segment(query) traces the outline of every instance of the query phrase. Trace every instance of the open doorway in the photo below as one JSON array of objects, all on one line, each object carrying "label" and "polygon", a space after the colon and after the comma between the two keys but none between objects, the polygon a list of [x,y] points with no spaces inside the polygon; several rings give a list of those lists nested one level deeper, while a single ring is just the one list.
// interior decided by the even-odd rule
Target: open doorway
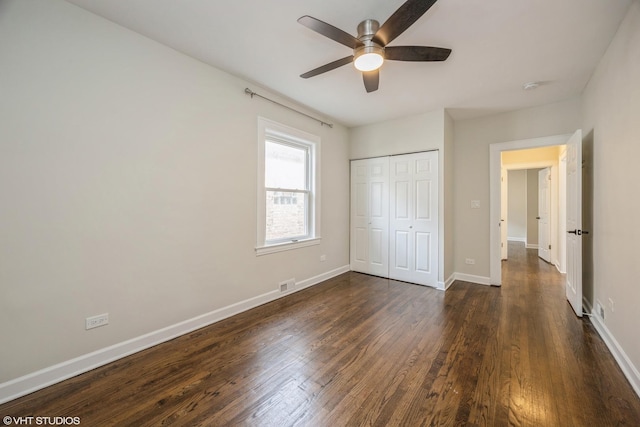
[{"label": "open doorway", "polygon": [[530,149],[503,151],[501,155],[501,258],[503,262],[509,258],[506,249],[508,242],[523,242],[526,248],[536,250],[540,258],[556,267],[561,273],[565,273],[566,255],[563,236],[565,232],[566,208],[565,174],[562,165],[566,149],[566,145],[557,145]]},{"label": "open doorway", "polygon": [[[490,144],[490,231],[490,284],[499,286],[502,282],[501,273],[501,248],[502,236],[507,234],[502,232],[501,189],[501,179],[505,171],[502,167],[502,157],[503,153],[549,147],[565,145],[572,138],[572,134],[568,134],[499,143]],[[542,163],[526,159],[521,159],[519,167],[524,169],[549,167],[548,161]],[[562,230],[558,228],[558,233]]]},{"label": "open doorway", "polygon": [[[501,205],[506,211],[505,229],[508,242],[522,242],[527,249],[540,249],[539,206],[539,173],[545,169],[507,168],[506,177],[502,184],[506,186],[504,195],[501,201]],[[508,259],[508,254],[504,254],[503,260]]]}]

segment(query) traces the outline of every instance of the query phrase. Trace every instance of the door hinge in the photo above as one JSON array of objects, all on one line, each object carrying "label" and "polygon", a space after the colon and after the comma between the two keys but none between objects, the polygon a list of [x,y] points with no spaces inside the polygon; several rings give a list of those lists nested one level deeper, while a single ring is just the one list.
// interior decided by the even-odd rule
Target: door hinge
[{"label": "door hinge", "polygon": [[550,245],[549,244],[548,249],[551,250],[552,246]]}]

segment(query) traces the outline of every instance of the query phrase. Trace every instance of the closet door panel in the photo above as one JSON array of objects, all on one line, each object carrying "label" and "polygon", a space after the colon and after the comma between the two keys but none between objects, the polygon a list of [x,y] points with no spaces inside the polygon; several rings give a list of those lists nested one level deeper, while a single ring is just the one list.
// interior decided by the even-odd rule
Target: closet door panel
[{"label": "closet door panel", "polygon": [[367,236],[368,232],[366,228],[361,227],[357,227],[351,235],[355,237],[351,243],[353,249],[351,263],[357,265],[359,265],[367,262],[368,254],[367,248],[368,246],[367,240],[368,242]]},{"label": "closet door panel", "polygon": [[371,228],[369,232],[370,240],[369,249],[370,257],[370,263],[381,268],[386,264],[386,259],[384,259],[384,255],[386,251],[383,249],[387,246],[387,241],[384,237],[386,233],[385,234],[385,230],[375,228]]},{"label": "closet door panel", "polygon": [[410,252],[411,252],[409,247],[410,243],[410,237],[409,233],[401,230],[396,230],[393,238],[394,243],[392,251],[393,253],[393,269],[398,270],[402,270],[407,271],[409,270]]},{"label": "closet door panel", "polygon": [[432,257],[431,250],[431,233],[417,232],[416,235],[416,256],[415,254],[416,271],[425,274],[430,274],[432,266],[430,261]]},{"label": "closet door panel", "polygon": [[409,220],[410,210],[409,199],[410,201],[410,183],[407,181],[397,181],[395,184],[395,189],[394,196],[391,202],[395,205],[393,210],[394,216],[394,220]]},{"label": "closet door panel", "polygon": [[432,203],[431,191],[432,181],[428,180],[417,180],[415,186],[416,184],[416,211],[415,218],[418,220],[424,220],[429,221],[431,218],[432,210],[431,201]]}]

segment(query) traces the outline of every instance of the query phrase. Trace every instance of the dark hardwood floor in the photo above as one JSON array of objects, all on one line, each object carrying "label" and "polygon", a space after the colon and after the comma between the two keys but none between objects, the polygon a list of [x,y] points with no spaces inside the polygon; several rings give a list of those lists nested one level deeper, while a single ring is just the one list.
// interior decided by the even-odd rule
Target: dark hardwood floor
[{"label": "dark hardwood floor", "polygon": [[456,282],[447,292],[355,273],[347,273],[326,282],[0,406],[0,416],[78,416],[82,426],[226,425],[277,426],[459,426],[640,426],[640,401],[587,318],[577,318],[564,298],[563,277],[521,244],[510,246],[509,260],[503,264],[503,288]]}]

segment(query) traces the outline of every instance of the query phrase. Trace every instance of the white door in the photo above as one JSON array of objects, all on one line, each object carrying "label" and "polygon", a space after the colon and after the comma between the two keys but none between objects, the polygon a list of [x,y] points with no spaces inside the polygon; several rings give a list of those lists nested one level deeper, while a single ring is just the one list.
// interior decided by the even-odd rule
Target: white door
[{"label": "white door", "polygon": [[577,130],[571,137],[567,143],[566,170],[566,193],[567,197],[566,206],[567,240],[566,244],[567,260],[566,295],[577,316],[582,317],[582,237],[583,232],[582,227],[582,135],[581,130]]},{"label": "white door", "polygon": [[390,157],[390,226],[389,277],[393,279],[437,287],[438,255],[438,151]]},{"label": "white door", "polygon": [[562,147],[562,153],[559,158],[558,183],[558,231],[557,235],[558,251],[558,268],[561,273],[566,274],[566,230],[566,202],[567,198],[566,193],[566,147]]},{"label": "white door", "polygon": [[550,249],[550,243],[551,230],[550,217],[551,191],[550,187],[551,173],[551,168],[543,168],[538,173],[538,256],[547,262],[551,262]]},{"label": "white door", "polygon": [[350,266],[351,270],[384,277],[388,276],[388,247],[389,201],[388,173],[389,157],[351,161],[351,231]]},{"label": "white door", "polygon": [[501,248],[501,260],[508,260],[508,189],[508,172],[505,168],[501,168],[501,215],[500,226]]}]

